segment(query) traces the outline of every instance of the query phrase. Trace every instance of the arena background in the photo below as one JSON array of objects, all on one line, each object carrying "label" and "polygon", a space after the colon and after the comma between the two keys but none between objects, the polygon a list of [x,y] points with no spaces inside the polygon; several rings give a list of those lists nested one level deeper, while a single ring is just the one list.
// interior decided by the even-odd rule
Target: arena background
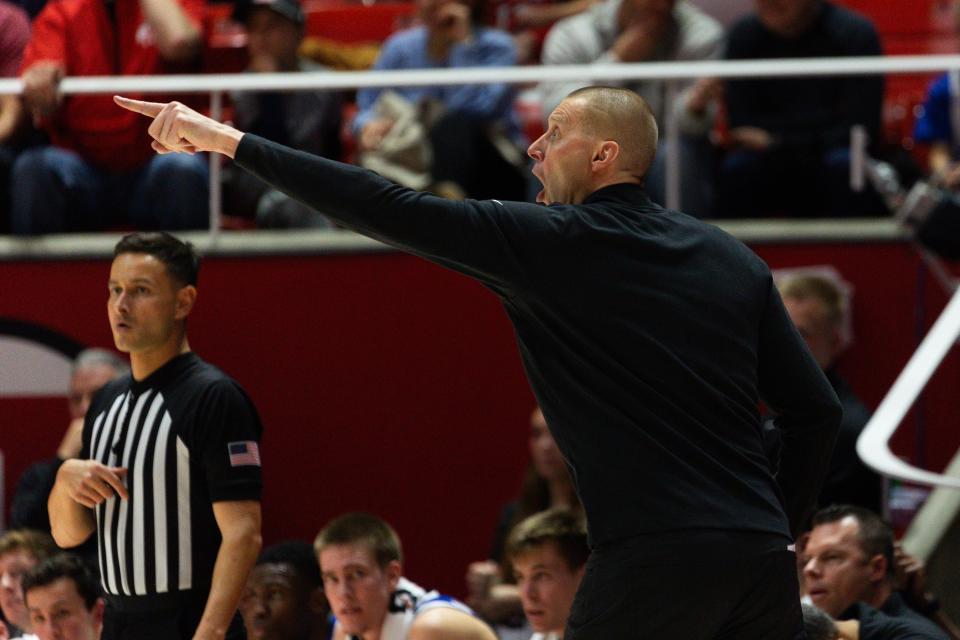
[{"label": "arena background", "polygon": [[[394,524],[405,543],[408,576],[460,596],[467,562],[485,557],[501,504],[515,496],[526,461],[527,418],[534,401],[524,378],[511,327],[496,298],[473,281],[416,258],[385,251],[352,254],[206,258],[200,277],[200,298],[189,328],[192,348],[239,380],[253,397],[266,427],[263,448],[265,470],[264,531],[266,544],[291,536],[312,538],[327,519],[348,510],[371,510]],[[900,240],[840,243],[753,243],[753,248],[774,268],[832,264],[854,285],[854,341],[840,368],[870,408],[874,409],[947,299],[916,253]],[[0,261],[0,324],[39,327],[61,335],[61,349],[74,342],[87,346],[112,347],[105,311],[108,258],[76,260]],[[5,513],[16,478],[28,463],[53,454],[67,421],[66,400],[58,395],[12,396],[0,389],[0,448],[5,458]],[[949,357],[894,440],[895,452],[922,467],[940,471],[958,449],[953,429],[960,371],[956,355]],[[11,362],[0,352],[0,363],[8,379],[29,374],[30,361]]]}]

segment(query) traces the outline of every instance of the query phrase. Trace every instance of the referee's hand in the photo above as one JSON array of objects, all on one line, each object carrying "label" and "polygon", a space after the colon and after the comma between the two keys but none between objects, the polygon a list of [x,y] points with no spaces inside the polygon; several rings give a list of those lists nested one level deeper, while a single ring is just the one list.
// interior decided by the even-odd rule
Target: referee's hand
[{"label": "referee's hand", "polygon": [[85,507],[92,508],[110,498],[117,496],[125,500],[129,497],[127,490],[123,483],[123,479],[127,473],[127,469],[122,467],[109,467],[93,460],[70,459],[63,463],[58,473],[58,482],[62,482],[69,497]]}]

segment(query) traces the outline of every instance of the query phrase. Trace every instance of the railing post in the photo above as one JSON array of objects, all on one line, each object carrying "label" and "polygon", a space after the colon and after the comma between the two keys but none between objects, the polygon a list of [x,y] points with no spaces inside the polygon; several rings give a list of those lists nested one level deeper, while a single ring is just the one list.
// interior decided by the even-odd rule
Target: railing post
[{"label": "railing post", "polygon": [[662,146],[667,155],[665,159],[665,206],[669,209],[679,210],[681,206],[680,181],[681,152],[679,125],[677,114],[675,108],[678,92],[678,80],[667,80],[666,87],[664,109],[664,117],[666,121],[666,145]]},{"label": "railing post", "polygon": [[[220,231],[222,214],[221,210],[222,206],[221,156],[215,153],[209,153],[209,231],[211,243],[215,241]],[[222,118],[222,106],[223,95],[221,91],[212,91],[210,95],[210,117],[219,122]]]},{"label": "railing post", "polygon": [[850,136],[850,185],[851,191],[859,193],[863,191],[865,187],[866,151],[868,140],[866,128],[861,124],[856,124],[851,127]]},{"label": "railing post", "polygon": [[960,292],[956,292],[951,298],[878,407],[858,438],[856,448],[859,457],[870,467],[882,474],[903,480],[925,484],[960,488],[960,479],[916,468],[896,457],[889,448],[889,440],[932,376],[955,343],[960,332]]}]

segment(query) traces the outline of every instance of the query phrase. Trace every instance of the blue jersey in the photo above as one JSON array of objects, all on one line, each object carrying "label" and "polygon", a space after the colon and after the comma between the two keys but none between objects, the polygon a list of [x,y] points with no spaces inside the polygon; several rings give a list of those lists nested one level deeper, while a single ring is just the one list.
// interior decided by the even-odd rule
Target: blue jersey
[{"label": "blue jersey", "polygon": [[[389,609],[381,630],[380,640],[406,640],[410,630],[417,616],[426,611],[438,608],[448,608],[457,610],[470,615],[475,615],[473,611],[466,605],[449,596],[443,595],[434,590],[428,591],[405,578],[401,577],[391,598]],[[359,640],[359,636],[347,636],[351,640]],[[333,634],[336,635],[336,627]]]}]

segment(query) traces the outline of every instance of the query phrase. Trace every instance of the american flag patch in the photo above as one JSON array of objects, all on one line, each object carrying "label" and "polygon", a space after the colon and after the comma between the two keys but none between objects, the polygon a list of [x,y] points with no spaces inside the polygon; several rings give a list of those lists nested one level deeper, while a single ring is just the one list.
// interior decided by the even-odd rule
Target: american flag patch
[{"label": "american flag patch", "polygon": [[260,457],[258,443],[254,441],[240,441],[227,443],[230,463],[231,467],[246,466],[261,466],[261,459]]}]

